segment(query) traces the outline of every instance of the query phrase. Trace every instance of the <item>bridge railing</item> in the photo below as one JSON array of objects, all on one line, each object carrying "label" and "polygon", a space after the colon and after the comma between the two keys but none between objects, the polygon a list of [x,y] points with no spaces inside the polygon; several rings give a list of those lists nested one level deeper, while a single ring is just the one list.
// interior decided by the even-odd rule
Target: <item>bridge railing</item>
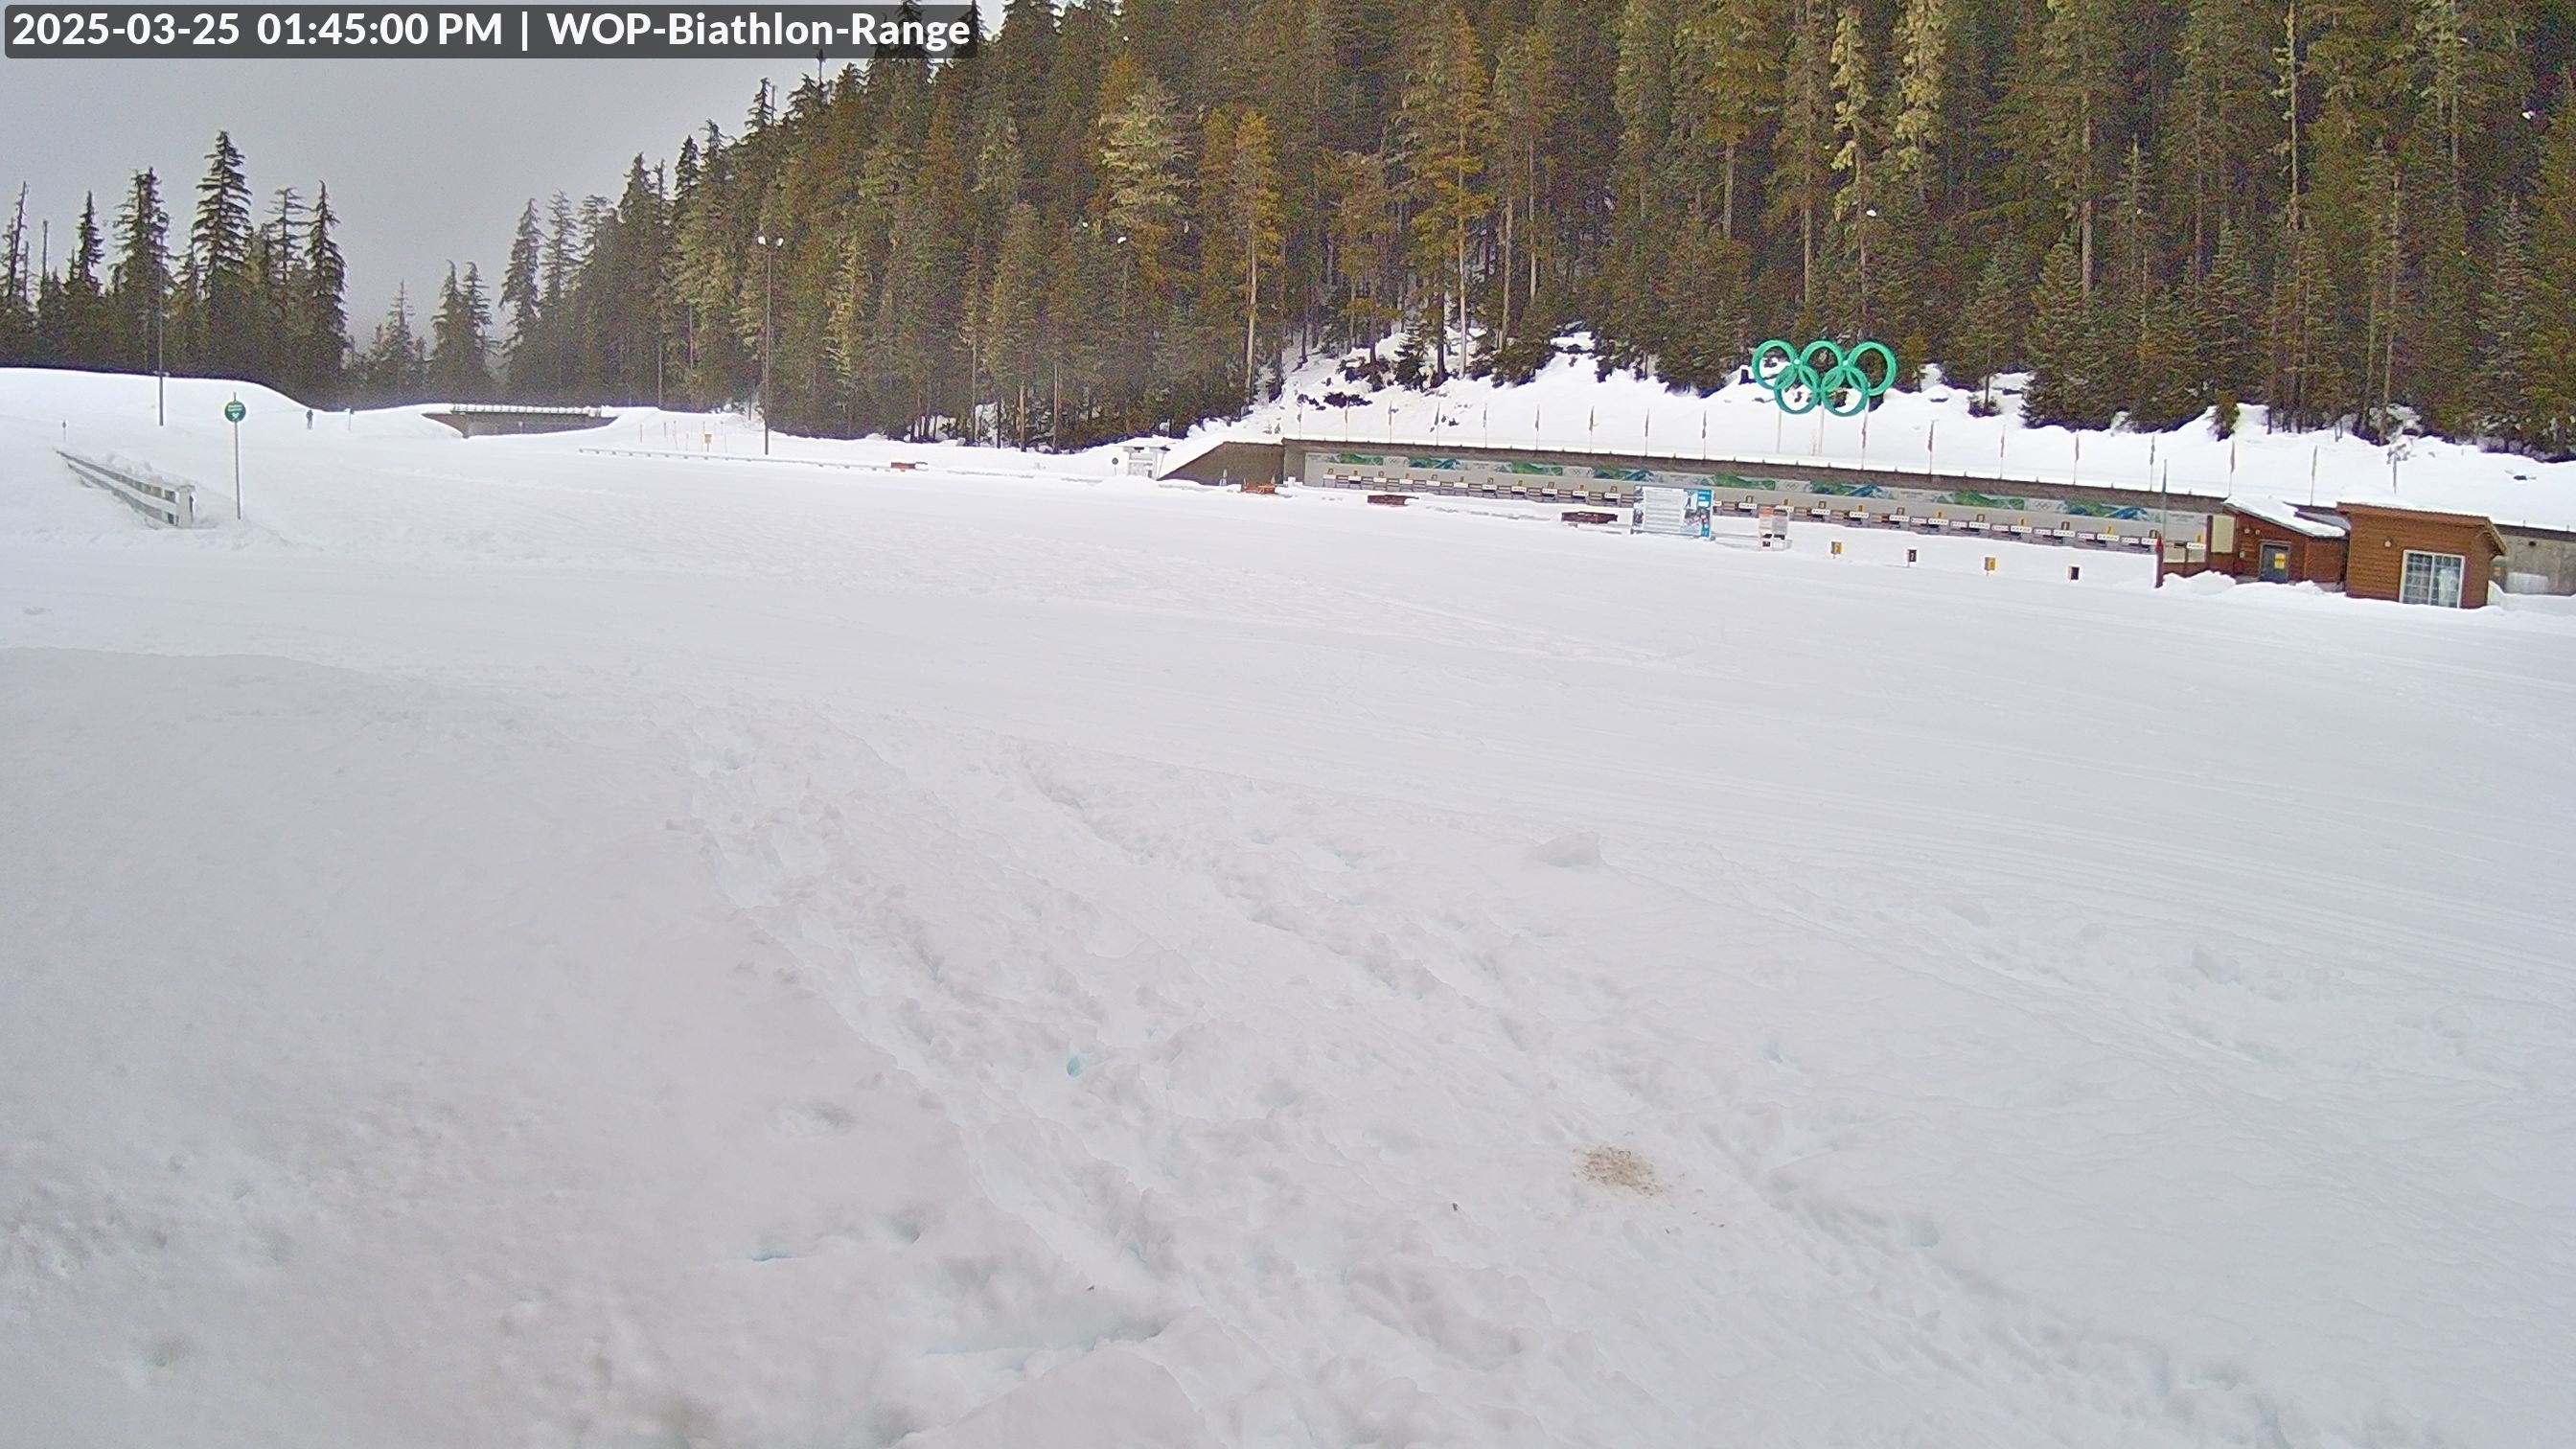
[{"label": "bridge railing", "polygon": [[198,526],[194,502],[195,484],[169,478],[141,465],[85,457],[67,451],[56,450],[76,477],[115,495],[151,521],[172,527],[191,528]]}]

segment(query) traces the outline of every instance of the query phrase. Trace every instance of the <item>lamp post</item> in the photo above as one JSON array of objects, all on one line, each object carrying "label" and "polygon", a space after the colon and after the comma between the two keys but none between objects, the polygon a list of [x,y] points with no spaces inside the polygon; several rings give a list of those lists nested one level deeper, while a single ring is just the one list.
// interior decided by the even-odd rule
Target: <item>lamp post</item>
[{"label": "lamp post", "polygon": [[774,257],[785,238],[757,234],[754,239],[763,256],[764,302],[761,365],[758,404],[763,427],[763,455],[770,453],[770,392],[771,358],[774,347],[773,313],[774,291]]},{"label": "lamp post", "polygon": [[[1119,330],[1122,342],[1130,336],[1130,262],[1134,253],[1126,249],[1129,237],[1119,233],[1110,242],[1118,259],[1119,282],[1118,291],[1118,308]],[[1123,368],[1117,378],[1119,397],[1119,415],[1122,428],[1133,427],[1133,393]]]},{"label": "lamp post", "polygon": [[1860,293],[1859,318],[1859,331],[1864,340],[1868,335],[1868,311],[1870,300],[1868,273],[1868,250],[1869,222],[1880,215],[1874,205],[1864,208],[1859,234],[1859,260],[1858,273]]},{"label": "lamp post", "polygon": [[154,329],[156,376],[156,426],[166,426],[166,367],[164,345],[164,315],[166,311],[166,277],[156,277]]}]

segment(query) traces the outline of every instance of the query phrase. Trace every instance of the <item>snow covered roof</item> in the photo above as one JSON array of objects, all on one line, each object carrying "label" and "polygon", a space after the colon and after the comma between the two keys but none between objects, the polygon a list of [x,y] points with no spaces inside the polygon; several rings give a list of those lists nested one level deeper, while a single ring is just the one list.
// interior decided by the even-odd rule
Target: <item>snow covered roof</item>
[{"label": "snow covered roof", "polygon": [[2417,519],[2449,524],[2472,526],[2482,531],[2493,548],[2500,554],[2506,551],[2506,545],[2493,519],[2481,514],[2438,510],[2420,507],[2410,502],[2386,501],[2363,502],[2342,501],[2336,505],[2337,511],[2358,516],[2362,522],[2368,523],[2373,516],[2384,518],[2389,515],[2412,515]]},{"label": "snow covered roof", "polygon": [[2259,519],[2307,537],[2322,539],[2343,539],[2349,535],[2349,523],[2339,519],[2317,517],[2303,514],[2293,505],[2281,500],[2264,498],[2256,499],[2230,498],[2225,506],[2234,512]]}]

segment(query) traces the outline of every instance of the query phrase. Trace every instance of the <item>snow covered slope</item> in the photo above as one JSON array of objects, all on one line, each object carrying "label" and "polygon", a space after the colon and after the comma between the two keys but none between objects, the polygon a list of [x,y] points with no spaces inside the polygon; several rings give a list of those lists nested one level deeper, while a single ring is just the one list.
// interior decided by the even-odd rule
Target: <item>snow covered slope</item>
[{"label": "snow covered slope", "polygon": [[[1276,435],[1400,444],[1513,447],[1742,460],[1827,461],[1929,469],[1968,477],[2185,491],[2322,503],[2374,501],[2483,514],[2503,523],[2576,529],[2576,462],[2551,464],[2432,439],[2409,438],[2389,448],[2329,431],[2269,433],[2261,406],[2245,406],[2234,438],[2217,438],[2209,416],[2164,434],[2024,427],[2018,374],[2003,381],[1994,418],[1970,415],[1971,390],[1942,384],[1891,391],[1868,419],[1786,418],[1760,386],[1741,383],[1703,399],[1618,370],[1601,378],[1580,334],[1560,341],[1566,351],[1528,384],[1501,386],[1461,377],[1425,393],[1342,381],[1336,359],[1318,359],[1292,372],[1284,396],[1241,420],[1203,424],[1192,439]],[[1358,405],[1326,406],[1335,396]]]},{"label": "snow covered slope", "polygon": [[[28,1444],[714,1446],[2283,1445],[2322,1449],[2554,1444],[2575,1411],[2575,971],[2570,966],[2576,618],[2533,600],[2461,615],[2266,589],[2063,578],[2064,554],[2010,547],[2001,573],[1623,535],[1316,493],[1260,499],[976,454],[977,474],[602,455],[598,434],[462,441],[406,415],[245,423],[246,522],[154,531],[61,473],[57,436],[227,482],[227,429],[198,405],[161,430],[110,382],[0,376],[0,1401]],[[949,455],[886,445],[797,444],[800,457],[872,465]],[[628,447],[667,447],[709,420],[630,415]]]}]

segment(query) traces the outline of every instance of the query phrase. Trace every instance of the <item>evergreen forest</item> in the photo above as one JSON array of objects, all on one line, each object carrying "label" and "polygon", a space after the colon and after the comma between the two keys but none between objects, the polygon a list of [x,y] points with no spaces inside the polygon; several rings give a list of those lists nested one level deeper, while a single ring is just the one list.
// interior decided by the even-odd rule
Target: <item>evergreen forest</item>
[{"label": "evergreen forest", "polygon": [[328,191],[278,193],[257,217],[231,141],[218,137],[184,237],[172,241],[160,179],[140,172],[102,217],[93,201],[61,258],[31,259],[22,199],[0,260],[0,362],[179,371],[249,377],[321,403],[434,397],[715,406],[765,401],[780,428],[1072,447],[1234,413],[1280,389],[1283,365],[1364,350],[1372,379],[1421,386],[1452,375],[1528,377],[1571,329],[1590,332],[1600,360],[1697,392],[1727,383],[1762,338],[1872,337],[1966,385],[2025,370],[2030,422],[2163,428],[2260,402],[2274,427],[2433,432],[2552,457],[2576,454],[2576,5],[2562,0],[1714,0],[1014,0],[971,58],[887,58],[759,91],[734,132],[712,123],[630,166],[616,195],[546,197],[495,221],[495,274],[467,262],[351,343]]}]

